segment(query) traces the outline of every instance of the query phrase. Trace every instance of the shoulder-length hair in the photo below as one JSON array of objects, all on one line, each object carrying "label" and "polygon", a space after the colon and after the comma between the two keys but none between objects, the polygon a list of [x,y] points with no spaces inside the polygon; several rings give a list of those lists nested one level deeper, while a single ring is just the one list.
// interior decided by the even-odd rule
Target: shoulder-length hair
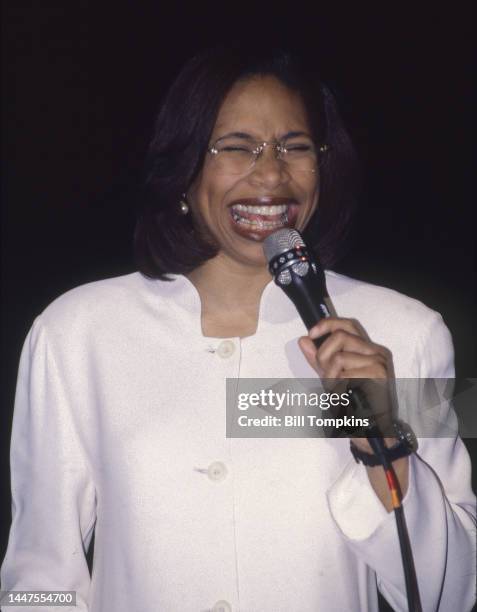
[{"label": "shoulder-length hair", "polygon": [[308,69],[289,53],[281,51],[259,53],[233,47],[207,50],[187,62],[166,95],[156,121],[154,135],[148,151],[143,198],[134,236],[134,250],[136,262],[141,272],[151,278],[167,279],[167,274],[186,274],[217,254],[218,248],[206,243],[194,229],[191,215],[180,215],[179,201],[201,170],[219,109],[228,92],[237,81],[256,76],[273,75],[291,89],[301,94],[307,113],[313,139],[317,145],[325,144],[329,145],[325,163],[320,167],[320,191],[318,207],[304,232],[304,238],[316,251],[324,267],[330,267],[343,254],[356,201],[359,175],[353,146],[341,119],[334,97],[328,88],[318,79],[315,71]]}]

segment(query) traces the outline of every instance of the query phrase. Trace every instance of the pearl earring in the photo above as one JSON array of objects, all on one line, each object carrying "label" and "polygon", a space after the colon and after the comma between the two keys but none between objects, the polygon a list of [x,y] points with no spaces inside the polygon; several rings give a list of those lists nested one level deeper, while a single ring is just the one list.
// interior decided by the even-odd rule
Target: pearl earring
[{"label": "pearl earring", "polygon": [[186,197],[184,192],[181,198],[180,203],[179,201],[180,213],[183,215],[187,215],[189,211],[189,206],[185,200]]}]

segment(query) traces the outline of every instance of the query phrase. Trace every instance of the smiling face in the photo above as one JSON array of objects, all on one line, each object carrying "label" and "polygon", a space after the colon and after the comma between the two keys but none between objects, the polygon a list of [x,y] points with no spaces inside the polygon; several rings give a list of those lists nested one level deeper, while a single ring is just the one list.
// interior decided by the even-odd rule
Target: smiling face
[{"label": "smiling face", "polygon": [[[203,168],[187,194],[196,226],[207,237],[219,246],[220,255],[248,265],[262,266],[266,264],[261,243],[269,234],[283,227],[294,227],[303,231],[317,206],[319,178],[317,170],[302,169],[302,164],[295,165],[278,158],[272,146],[267,146],[252,167],[239,174],[226,171],[218,158],[223,154],[215,155],[207,153]],[[304,105],[299,95],[272,76],[264,76],[237,82],[229,92],[220,109],[210,141],[211,145],[219,140],[227,143],[229,134],[240,134],[239,140],[246,143],[250,140],[261,142],[285,142],[290,149],[312,142],[311,134]]]}]

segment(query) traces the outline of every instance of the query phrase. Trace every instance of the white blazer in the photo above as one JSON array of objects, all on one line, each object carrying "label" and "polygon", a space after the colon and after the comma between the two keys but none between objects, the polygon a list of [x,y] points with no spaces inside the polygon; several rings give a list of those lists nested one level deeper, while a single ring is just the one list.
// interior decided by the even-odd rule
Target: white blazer
[{"label": "white blazer", "polygon": [[[20,363],[12,439],[13,525],[1,573],[3,589],[76,590],[78,612],[228,612],[377,611],[376,583],[396,610],[407,610],[405,588],[393,513],[388,514],[370,486],[365,468],[352,460],[347,439],[233,439],[225,437],[225,378],[316,378],[297,345],[297,338],[307,333],[293,306],[271,282],[262,295],[258,331],[249,338],[214,339],[201,335],[199,296],[191,283],[181,275],[170,282],[152,281],[136,273],[79,287],[58,298],[36,320],[26,340]],[[421,439],[418,454],[410,459],[410,486],[404,502],[424,611],[471,610],[475,593],[475,502],[470,486],[470,461],[461,440]],[[340,316],[357,318],[374,341],[391,349],[397,378],[453,377],[452,340],[440,316],[416,301],[385,289],[327,272],[328,291]],[[84,554],[95,529],[94,569],[90,578]]]}]

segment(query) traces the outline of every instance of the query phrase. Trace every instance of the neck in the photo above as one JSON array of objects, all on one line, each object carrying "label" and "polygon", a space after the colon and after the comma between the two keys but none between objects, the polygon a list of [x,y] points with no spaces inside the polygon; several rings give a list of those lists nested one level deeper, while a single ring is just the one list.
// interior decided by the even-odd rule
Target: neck
[{"label": "neck", "polygon": [[271,276],[266,266],[253,266],[243,265],[220,253],[218,255],[190,273],[188,277],[198,291],[202,301],[202,305],[207,304],[210,310],[214,305],[217,309],[230,308],[239,310],[248,305],[258,305],[264,288],[271,281]]},{"label": "neck", "polygon": [[202,312],[202,325],[204,336],[244,336],[254,334],[257,326],[260,301],[263,290],[270,281],[271,277],[266,266],[254,266],[244,265],[230,259],[220,252],[218,255],[190,273],[188,277],[198,291],[201,300]]}]

